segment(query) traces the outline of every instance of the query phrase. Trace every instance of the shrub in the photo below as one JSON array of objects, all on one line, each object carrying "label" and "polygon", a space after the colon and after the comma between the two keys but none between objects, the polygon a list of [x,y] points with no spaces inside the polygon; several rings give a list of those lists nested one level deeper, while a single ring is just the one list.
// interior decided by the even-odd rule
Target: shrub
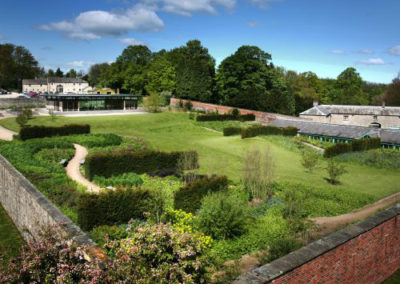
[{"label": "shrub", "polygon": [[225,127],[223,130],[223,135],[226,136],[238,135],[241,134],[242,128],[240,127]]},{"label": "shrub", "polygon": [[195,180],[187,184],[175,193],[174,201],[174,205],[175,209],[179,209],[183,210],[187,212],[195,213],[201,206],[201,201],[208,193],[220,191],[226,189],[228,181],[226,176],[213,176],[211,177],[207,177]]},{"label": "shrub", "polygon": [[282,135],[285,136],[296,136],[298,132],[298,129],[295,127],[289,127],[291,126],[283,128],[282,129]]},{"label": "shrub", "polygon": [[150,92],[150,94],[149,96],[145,98],[144,102],[145,108],[148,112],[155,113],[159,112],[161,111],[161,107],[165,105],[166,101],[166,98],[162,95],[156,92]]},{"label": "shrub", "polygon": [[[109,177],[113,175],[119,175],[124,173],[133,172],[138,174],[147,173],[151,174],[152,173],[164,170],[176,170],[178,167],[178,163],[182,156],[183,155],[187,155],[188,152],[174,152],[168,153],[156,151],[149,151],[145,150],[139,151],[132,151],[120,150],[122,151],[108,152],[96,152],[89,155],[86,159],[85,168],[85,172],[88,178],[91,179],[96,175],[100,176]],[[193,151],[190,155],[193,162],[192,166],[198,168],[197,159],[197,153]]]},{"label": "shrub", "polygon": [[366,151],[372,149],[376,149],[380,148],[381,144],[381,141],[379,137],[375,137],[377,138],[367,138],[357,139],[352,141],[352,150],[355,151]]},{"label": "shrub", "polygon": [[338,184],[339,182],[338,178],[344,174],[348,172],[347,171],[345,168],[345,166],[339,163],[333,159],[329,159],[328,162],[327,168],[326,169],[328,173],[329,178],[328,181],[332,184]]},{"label": "shrub", "polygon": [[216,113],[212,113],[210,114],[206,114],[197,116],[196,120],[199,121],[225,121],[230,120],[249,121],[254,121],[255,119],[255,115],[253,114],[238,115],[236,116],[232,114],[223,114],[221,115]]},{"label": "shrub", "polygon": [[235,108],[231,111],[231,113],[234,117],[238,117],[240,114],[240,113],[239,109]]},{"label": "shrub", "polygon": [[113,241],[114,240],[119,240],[128,236],[127,227],[127,225],[116,226],[114,225],[110,226],[106,225],[101,225],[103,226],[98,226],[92,229],[89,233],[89,237],[98,244],[98,245],[103,246],[106,241],[107,243],[107,240]]},{"label": "shrub", "polygon": [[261,135],[282,135],[282,129],[278,127],[268,126],[250,126],[252,127],[244,128],[242,131],[241,135],[242,139],[247,138],[253,137]]},{"label": "shrub", "polygon": [[209,235],[216,239],[223,239],[236,237],[241,235],[247,231],[248,214],[247,205],[247,199],[243,196],[239,196],[235,194],[231,194],[225,191],[223,192],[218,192],[207,195],[203,200],[198,216],[200,229],[207,235]]},{"label": "shrub", "polygon": [[96,226],[103,225],[112,225],[116,223],[127,223],[131,218],[144,219],[144,212],[152,212],[154,205],[154,195],[148,190],[127,188],[129,189],[120,189],[105,191],[103,191],[97,194],[91,193],[87,193],[81,194],[78,203],[78,222],[84,230],[89,230]]},{"label": "shrub", "polygon": [[193,107],[193,105],[191,101],[187,101],[186,103],[185,101],[184,108],[186,111],[191,111]]},{"label": "shrub", "polygon": [[342,143],[337,143],[332,146],[325,149],[324,156],[326,158],[330,158],[344,153],[351,152],[352,150],[352,144]]},{"label": "shrub", "polygon": [[305,149],[302,153],[301,159],[301,163],[306,170],[311,173],[312,173],[315,168],[317,167],[320,155],[319,154],[317,151],[309,149]]},{"label": "shrub", "polygon": [[103,177],[99,176],[95,176],[93,180],[96,184],[102,187],[113,186],[113,187],[117,186],[121,186],[128,187],[137,186],[143,184],[143,181],[140,176],[134,173],[124,173],[124,174],[116,176],[112,176],[108,178]]},{"label": "shrub", "polygon": [[90,125],[69,124],[71,125],[65,125],[60,127],[40,126],[24,127],[21,129],[19,134],[21,139],[24,140],[35,138],[49,137],[54,136],[64,136],[76,134],[86,134],[90,133]]}]

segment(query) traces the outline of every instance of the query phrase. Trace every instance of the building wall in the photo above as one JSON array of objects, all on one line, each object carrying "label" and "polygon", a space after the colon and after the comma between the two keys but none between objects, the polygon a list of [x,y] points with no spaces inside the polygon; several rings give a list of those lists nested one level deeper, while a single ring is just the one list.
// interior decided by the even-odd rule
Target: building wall
[{"label": "building wall", "polygon": [[15,224],[22,236],[27,240],[38,237],[40,230],[44,226],[58,226],[65,235],[77,241],[82,244],[94,244],[81,229],[77,226],[57,208],[41,193],[0,154],[0,201],[2,205]]},{"label": "building wall", "polygon": [[400,204],[397,205],[361,222],[329,235],[279,259],[240,276],[234,283],[239,284],[250,283],[254,284],[263,283],[273,283],[277,284],[286,283],[349,283],[371,284],[380,283],[400,269]]},{"label": "building wall", "polygon": [[82,94],[86,92],[83,90],[89,86],[89,84],[85,82],[86,83],[49,83],[48,87],[47,84],[37,85],[23,85],[23,89],[22,89],[24,93],[35,92],[42,92],[57,93],[57,86],[62,84],[63,88],[63,94],[72,93],[78,94]]},{"label": "building wall", "polygon": [[316,116],[300,115],[301,118],[307,119],[315,122],[328,123],[346,125],[352,125],[363,126],[368,127],[371,123],[376,122],[381,124],[382,128],[400,127],[400,117],[396,116],[377,116],[376,120],[372,115],[348,115],[348,120],[344,120],[344,115],[333,114],[329,116]]}]

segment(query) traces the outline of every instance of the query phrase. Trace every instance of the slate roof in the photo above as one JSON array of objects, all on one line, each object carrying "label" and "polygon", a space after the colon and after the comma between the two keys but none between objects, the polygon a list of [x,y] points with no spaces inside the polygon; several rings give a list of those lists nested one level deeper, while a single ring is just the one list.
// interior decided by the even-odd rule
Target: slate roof
[{"label": "slate roof", "polygon": [[357,139],[361,138],[367,135],[371,137],[380,137],[383,143],[394,144],[400,144],[400,130],[390,130],[371,127],[344,125],[331,124],[306,121],[290,120],[275,120],[270,122],[269,126],[282,127],[286,127],[290,126],[295,127],[299,129],[298,133],[308,135],[316,135],[334,137],[340,138]]},{"label": "slate roof", "polygon": [[299,114],[301,115],[320,116],[327,116],[331,114],[348,115],[367,115],[388,116],[400,116],[400,107],[394,107],[372,106],[346,105],[317,105]]},{"label": "slate roof", "polygon": [[24,79],[23,81],[23,85],[27,85],[31,84],[32,85],[36,85],[40,84],[45,85],[48,83],[87,83],[87,82],[79,78],[73,78],[55,77],[52,77],[50,78],[29,79]]}]

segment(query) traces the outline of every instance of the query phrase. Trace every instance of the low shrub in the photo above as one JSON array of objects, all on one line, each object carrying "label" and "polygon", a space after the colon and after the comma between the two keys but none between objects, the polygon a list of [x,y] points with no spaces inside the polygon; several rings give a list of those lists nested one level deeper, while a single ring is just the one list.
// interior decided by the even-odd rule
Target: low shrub
[{"label": "low shrub", "polygon": [[255,117],[256,118],[254,114],[235,115],[233,114],[222,114],[212,113],[210,114],[206,114],[197,116],[196,120],[199,121],[225,121],[229,120],[248,121],[255,121]]},{"label": "low shrub", "polygon": [[197,160],[197,152],[192,151],[188,152],[172,152],[168,153],[164,152],[143,150],[141,151],[131,151],[121,150],[123,151],[107,152],[97,152],[87,155],[85,166],[85,172],[88,178],[92,180],[95,175],[100,176],[109,177],[113,175],[119,175],[125,173],[133,172],[138,174],[158,172],[164,170],[175,170],[178,168],[181,157],[189,152],[194,162],[191,168],[186,168],[185,170],[193,169],[198,167]]},{"label": "low shrub", "polygon": [[357,139],[352,141],[352,150],[356,152],[357,151],[366,151],[372,149],[379,149],[381,145],[381,141],[379,137],[375,137],[373,138],[369,138]]},{"label": "low shrub", "polygon": [[103,177],[99,176],[95,176],[93,179],[94,183],[102,187],[114,186],[112,187],[121,186],[128,187],[137,186],[143,184],[143,181],[140,176],[134,173],[124,173],[124,174],[116,176],[112,176],[108,178]]},{"label": "low shrub", "polygon": [[22,141],[24,141],[28,139],[37,138],[56,136],[64,136],[76,134],[86,134],[90,133],[90,125],[68,124],[70,125],[59,126],[61,127],[40,126],[24,127],[21,129],[19,134]]},{"label": "low shrub", "polygon": [[224,191],[208,194],[203,200],[198,216],[199,228],[207,235],[211,236],[216,239],[227,239],[237,237],[243,234],[247,231],[247,226],[249,214],[247,206],[247,200],[246,196],[242,196]]},{"label": "low shrub", "polygon": [[298,129],[293,127],[280,128],[278,127],[256,125],[258,126],[254,126],[242,129],[241,135],[242,139],[247,138],[254,137],[262,135],[278,135],[289,136],[293,136],[297,135],[297,133]]},{"label": "low shrub", "polygon": [[89,237],[99,245],[102,246],[107,242],[107,240],[113,241],[114,240],[119,240],[127,237],[128,235],[127,229],[127,225],[123,225],[117,226],[113,225],[111,226],[105,225],[101,225],[103,226],[98,226],[92,229],[89,233]]},{"label": "low shrub", "polygon": [[144,212],[152,212],[155,198],[153,194],[148,190],[127,188],[129,189],[120,189],[105,191],[98,193],[87,193],[81,194],[78,202],[78,206],[77,210],[78,214],[78,222],[84,230],[91,230],[93,227],[101,225],[112,225],[118,223],[127,223],[131,218],[144,219]]},{"label": "low shrub", "polygon": [[213,176],[194,180],[194,181],[188,183],[178,191],[175,193],[174,202],[174,208],[183,210],[187,212],[195,213],[201,206],[201,202],[204,197],[209,193],[215,192],[223,190],[227,188],[228,181],[226,176]]},{"label": "low shrub", "polygon": [[242,128],[240,127],[227,127],[223,129],[223,135],[226,136],[230,136],[237,135],[241,134]]},{"label": "low shrub", "polygon": [[351,152],[352,152],[352,144],[344,143],[337,143],[332,146],[325,149],[324,156],[326,158],[330,158],[344,153]]}]

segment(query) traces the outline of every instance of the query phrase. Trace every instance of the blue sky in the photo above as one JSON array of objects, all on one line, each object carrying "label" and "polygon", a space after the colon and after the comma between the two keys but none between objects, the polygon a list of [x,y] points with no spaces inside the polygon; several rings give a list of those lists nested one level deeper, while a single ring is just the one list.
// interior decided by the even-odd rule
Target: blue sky
[{"label": "blue sky", "polygon": [[144,43],[154,51],[164,48],[169,49],[185,44],[188,39],[199,39],[207,47],[218,63],[243,44],[256,45],[272,55],[273,64],[301,72],[312,71],[323,77],[334,78],[347,67],[354,66],[366,81],[390,83],[400,70],[400,1],[396,0],[136,0],[0,0],[0,43],[9,42],[27,47],[45,68],[53,68],[60,67],[65,70],[71,68],[87,70],[91,63],[112,62],[128,44]]}]

